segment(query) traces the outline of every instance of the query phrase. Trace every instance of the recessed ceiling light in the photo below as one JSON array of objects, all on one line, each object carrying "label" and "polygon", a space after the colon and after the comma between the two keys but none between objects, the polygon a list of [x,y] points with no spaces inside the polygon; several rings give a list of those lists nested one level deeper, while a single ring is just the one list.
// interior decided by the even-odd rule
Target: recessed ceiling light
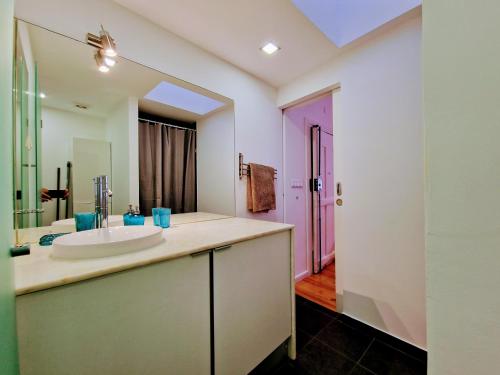
[{"label": "recessed ceiling light", "polygon": [[280,49],[281,48],[271,42],[268,43],[262,47],[261,48],[262,51],[270,55],[274,53]]},{"label": "recessed ceiling light", "polygon": [[40,98],[44,99],[45,97],[46,99],[46,94],[42,92],[39,94]]}]

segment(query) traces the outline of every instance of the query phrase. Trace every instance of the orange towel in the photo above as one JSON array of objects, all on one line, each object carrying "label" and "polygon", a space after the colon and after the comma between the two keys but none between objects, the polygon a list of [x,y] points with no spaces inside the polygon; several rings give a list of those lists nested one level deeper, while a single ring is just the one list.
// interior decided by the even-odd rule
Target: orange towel
[{"label": "orange towel", "polygon": [[253,212],[265,212],[276,209],[276,201],[274,181],[274,168],[268,166],[251,163],[248,166],[250,172],[247,178],[247,209]]}]

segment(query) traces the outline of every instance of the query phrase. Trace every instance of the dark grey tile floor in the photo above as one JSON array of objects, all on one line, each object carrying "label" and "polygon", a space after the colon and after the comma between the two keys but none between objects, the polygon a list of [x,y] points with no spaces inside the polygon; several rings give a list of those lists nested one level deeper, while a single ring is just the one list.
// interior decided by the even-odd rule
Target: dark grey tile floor
[{"label": "dark grey tile floor", "polygon": [[297,314],[297,361],[289,360],[281,365],[272,375],[298,374],[303,375],[327,375],[331,374],[346,375],[415,375],[426,374],[426,367],[427,357],[426,352],[344,315],[333,312],[300,297],[297,297],[296,310]]}]

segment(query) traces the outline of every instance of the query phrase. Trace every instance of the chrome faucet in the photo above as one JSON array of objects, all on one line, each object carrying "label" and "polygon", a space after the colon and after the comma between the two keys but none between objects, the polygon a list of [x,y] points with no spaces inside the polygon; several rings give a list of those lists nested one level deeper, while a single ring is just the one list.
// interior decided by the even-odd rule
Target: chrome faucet
[{"label": "chrome faucet", "polygon": [[108,228],[109,203],[109,199],[112,195],[108,182],[108,176],[102,175],[93,178],[94,185],[95,203],[96,224],[96,228]]}]

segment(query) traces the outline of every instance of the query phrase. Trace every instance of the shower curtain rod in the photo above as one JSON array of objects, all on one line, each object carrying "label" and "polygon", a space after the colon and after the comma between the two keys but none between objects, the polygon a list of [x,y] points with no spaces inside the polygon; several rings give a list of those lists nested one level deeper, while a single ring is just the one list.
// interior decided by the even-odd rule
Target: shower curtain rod
[{"label": "shower curtain rod", "polygon": [[192,129],[183,127],[170,124],[162,122],[151,120],[143,118],[138,118],[139,121],[152,122],[150,123],[160,124],[166,126],[180,129],[185,130],[192,131],[196,132],[196,129]]}]

